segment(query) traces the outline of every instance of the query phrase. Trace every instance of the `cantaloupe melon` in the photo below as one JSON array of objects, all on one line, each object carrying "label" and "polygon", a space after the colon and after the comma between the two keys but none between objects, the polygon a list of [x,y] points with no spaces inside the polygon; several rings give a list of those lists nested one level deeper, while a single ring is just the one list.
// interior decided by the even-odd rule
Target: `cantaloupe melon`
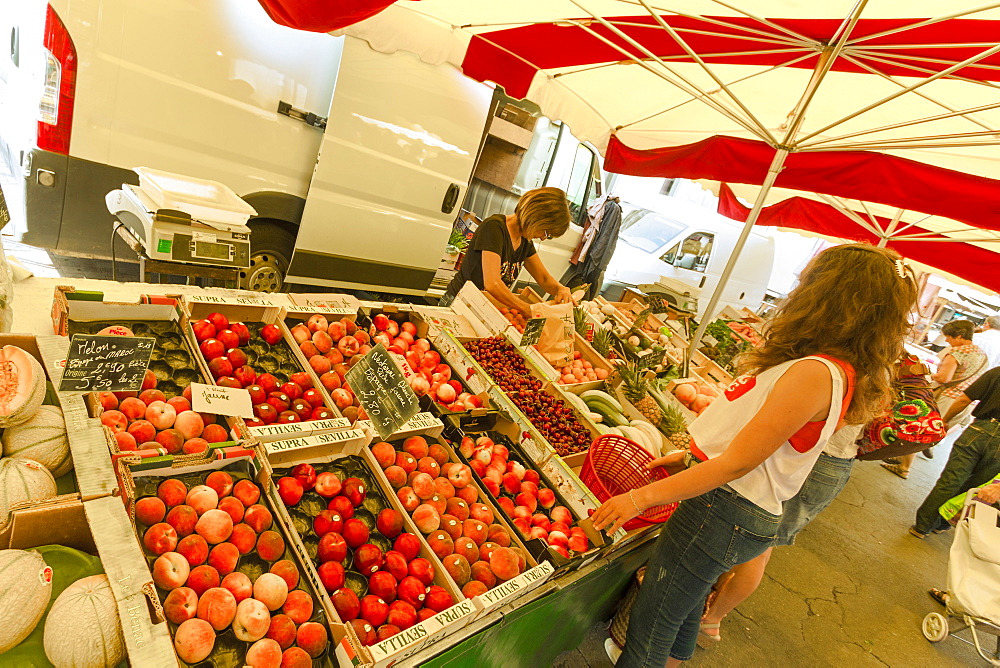
[{"label": "cantaloupe melon", "polygon": [[32,460],[16,458],[2,458],[0,462],[0,527],[7,522],[11,506],[18,502],[48,498],[56,495],[57,488],[54,478],[45,466]]},{"label": "cantaloupe melon", "polygon": [[42,405],[35,415],[25,422],[5,429],[2,438],[3,456],[34,460],[44,465],[57,478],[69,472],[73,467],[63,414],[60,408],[56,406]]},{"label": "cantaloupe melon", "polygon": [[36,413],[44,398],[46,389],[46,379],[44,371],[40,364],[33,356],[22,349],[15,346],[8,345],[0,348],[0,426],[4,428],[25,422]]},{"label": "cantaloupe melon", "polygon": [[48,614],[44,628],[43,646],[48,659],[57,668],[102,668],[115,666],[125,658],[125,646],[117,606],[110,582],[105,574],[82,578],[65,589],[54,602]]},{"label": "cantaloupe melon", "polygon": [[42,617],[50,599],[52,582],[51,571],[42,557],[34,551],[8,549],[0,551],[0,655],[15,647],[31,633]]}]

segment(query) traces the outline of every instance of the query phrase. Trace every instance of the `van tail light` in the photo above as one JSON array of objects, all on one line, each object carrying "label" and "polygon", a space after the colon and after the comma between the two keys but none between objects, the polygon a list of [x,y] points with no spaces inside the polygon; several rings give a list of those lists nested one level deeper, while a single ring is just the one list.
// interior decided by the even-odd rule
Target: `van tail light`
[{"label": "van tail light", "polygon": [[47,8],[44,37],[45,68],[42,94],[39,104],[38,131],[37,143],[39,148],[62,154],[68,154],[71,134],[78,60],[76,49],[64,24],[50,4]]}]

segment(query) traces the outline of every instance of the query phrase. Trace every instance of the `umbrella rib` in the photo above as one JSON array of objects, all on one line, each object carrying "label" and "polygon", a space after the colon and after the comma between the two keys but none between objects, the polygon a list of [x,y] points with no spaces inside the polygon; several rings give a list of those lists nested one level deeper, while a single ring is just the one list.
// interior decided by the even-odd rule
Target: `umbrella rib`
[{"label": "umbrella rib", "polygon": [[870,134],[940,120],[982,111],[1000,108],[1000,102],[981,106],[959,110],[955,110],[945,113],[864,130],[846,134],[835,137],[822,139],[808,143],[800,143],[799,148],[803,150],[816,146],[863,135]]},{"label": "umbrella rib", "polygon": [[[689,18],[753,34],[758,34],[772,39],[781,40],[780,36],[763,30],[728,22],[718,18],[684,12],[679,10],[665,7],[654,6],[655,10],[665,12],[682,17]],[[712,1],[767,26],[788,36],[787,42],[795,44],[816,44],[816,41],[763,18],[748,13],[718,0]],[[638,5],[640,0],[623,0],[623,4]]]},{"label": "umbrella rib", "polygon": [[918,28],[948,20],[991,10],[1000,7],[1000,3],[993,3],[986,5],[929,19],[922,20],[915,23],[876,33],[859,37],[851,42],[852,45],[861,42]]},{"label": "umbrella rib", "polygon": [[[869,57],[874,59],[879,57],[888,63],[892,63],[902,67],[907,67],[921,71],[921,68],[913,67],[909,61],[915,61],[924,63],[943,64],[955,65],[957,61],[940,58],[935,58],[924,56],[895,56],[895,61],[892,55],[876,55],[879,53],[866,49],[853,49],[852,52],[864,57]],[[1000,71],[1000,65],[993,65],[989,63],[979,63],[974,66],[983,69]],[[996,42],[988,45],[991,46],[996,46]],[[907,58],[907,60],[898,60],[901,58]]]},{"label": "umbrella rib", "polygon": [[[678,75],[657,56],[640,44],[636,42],[613,27],[611,29],[628,43],[644,52],[652,59],[657,62],[669,73],[681,81],[683,85],[671,79],[666,73],[658,71],[642,60],[635,57],[625,49],[586,26],[578,24],[583,29],[601,41],[622,53],[648,71],[695,98],[701,97],[702,102],[743,127],[749,132],[767,143],[769,139],[767,135],[761,135],[758,130],[735,113],[717,101],[709,97],[709,94],[685,80],[685,78]],[[594,17],[604,25],[608,25],[599,17]],[[687,90],[685,86],[696,91]]]},{"label": "umbrella rib", "polygon": [[[993,130],[980,131],[965,133],[955,133],[936,135],[932,135],[913,137],[902,139],[892,139],[872,140],[854,143],[845,143],[833,145],[824,148],[832,148],[838,150],[848,148],[854,148],[858,146],[882,146],[886,148],[900,148],[908,146],[912,143],[926,144],[935,140],[941,140],[960,139],[976,137],[993,136],[999,136],[1000,132]],[[1000,143],[995,142],[999,147]]]},{"label": "umbrella rib", "polygon": [[[815,53],[808,53],[782,63],[776,64],[764,70],[733,80],[727,84],[731,86],[753,78],[793,64],[815,56]],[[691,98],[662,110],[631,122],[618,126],[620,129],[629,127],[636,124],[644,122],[698,100],[700,98]]]},{"label": "umbrella rib", "polygon": [[[932,217],[932,215],[928,215],[916,221],[907,224],[895,232],[897,236],[901,234],[906,230],[919,224]],[[923,227],[919,229],[924,229]]]},{"label": "umbrella rib", "polygon": [[880,229],[871,225],[849,207],[839,198],[822,193],[815,193],[821,198],[829,204],[840,211],[850,219],[876,236],[882,237],[883,233]]},{"label": "umbrella rib", "polygon": [[825,131],[842,124],[879,106],[887,103],[907,93],[912,92],[930,83],[964,67],[975,63],[1000,51],[1000,44],[998,44],[930,76],[870,104],[803,137],[800,141],[810,138]]},{"label": "umbrella rib", "polygon": [[717,83],[726,94],[746,115],[753,124],[757,126],[760,131],[770,138],[770,143],[774,144],[777,140],[764,125],[743,102],[739,97],[732,93],[726,84],[704,61],[671,26],[649,6],[645,0],[639,0],[654,19],[680,45],[682,49],[690,55],[710,78]]},{"label": "umbrella rib", "polygon": [[865,213],[868,217],[872,225],[877,229],[881,230],[883,236],[887,236],[890,234],[888,228],[883,230],[878,222],[876,218],[870,211],[864,201],[858,199],[858,201]]},{"label": "umbrella rib", "polygon": [[[983,231],[978,228],[972,227],[967,227],[956,230],[936,231],[930,231],[899,236],[896,238],[915,239],[930,236],[938,236],[952,234],[962,234],[972,232],[981,234]],[[1000,239],[994,239],[1000,242]]]},{"label": "umbrella rib", "polygon": [[997,42],[967,42],[965,43],[939,43],[929,44],[925,43],[921,44],[897,44],[875,45],[866,45],[862,48],[857,48],[851,47],[852,52],[859,52],[889,50],[904,49],[951,48],[988,47],[993,45]]},{"label": "umbrella rib", "polygon": [[770,27],[786,34],[796,40],[811,44],[817,44],[816,40],[811,39],[790,29],[786,28],[767,19],[757,16],[735,6],[721,0],[711,0],[717,4]]},{"label": "umbrella rib", "polygon": [[[732,33],[720,32],[710,30],[685,27],[679,27],[675,28],[678,32],[704,35],[714,37],[718,37],[731,39],[735,38],[744,41],[751,41],[793,46],[803,48],[800,42],[795,41],[776,36],[770,35],[761,31],[754,31],[754,35],[758,33],[764,36],[744,35],[733,35]],[[607,19],[610,23],[617,26],[659,30],[659,25]]]},{"label": "umbrella rib", "polygon": [[895,229],[899,223],[905,211],[903,208],[898,208],[886,230],[886,234],[890,239],[893,236]]}]

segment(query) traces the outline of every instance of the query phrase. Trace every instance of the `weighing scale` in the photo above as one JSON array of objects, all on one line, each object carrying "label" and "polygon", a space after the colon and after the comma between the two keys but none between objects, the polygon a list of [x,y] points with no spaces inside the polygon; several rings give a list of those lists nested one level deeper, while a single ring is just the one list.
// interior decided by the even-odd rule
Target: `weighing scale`
[{"label": "weighing scale", "polygon": [[154,261],[235,268],[247,268],[250,260],[250,230],[245,223],[257,212],[224,184],[140,167],[135,169],[140,179],[139,186],[124,184],[121,189],[109,192],[106,197],[107,207],[131,233],[148,259]]},{"label": "weighing scale", "polygon": [[658,298],[677,309],[689,312],[693,314],[698,312],[698,297],[700,290],[680,281],[665,277],[661,277],[656,283],[642,284],[636,287],[647,295]]}]

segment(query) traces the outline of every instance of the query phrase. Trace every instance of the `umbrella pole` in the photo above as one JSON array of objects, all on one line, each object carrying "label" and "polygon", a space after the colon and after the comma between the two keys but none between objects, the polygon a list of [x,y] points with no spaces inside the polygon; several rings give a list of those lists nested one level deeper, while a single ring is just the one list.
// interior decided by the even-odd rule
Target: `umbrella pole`
[{"label": "umbrella pole", "polygon": [[685,365],[687,370],[691,355],[701,340],[713,315],[748,237],[764,205],[766,198],[780,171],[789,151],[785,148],[778,148],[770,166],[768,172],[734,248],[715,288],[694,336],[687,350]]}]

